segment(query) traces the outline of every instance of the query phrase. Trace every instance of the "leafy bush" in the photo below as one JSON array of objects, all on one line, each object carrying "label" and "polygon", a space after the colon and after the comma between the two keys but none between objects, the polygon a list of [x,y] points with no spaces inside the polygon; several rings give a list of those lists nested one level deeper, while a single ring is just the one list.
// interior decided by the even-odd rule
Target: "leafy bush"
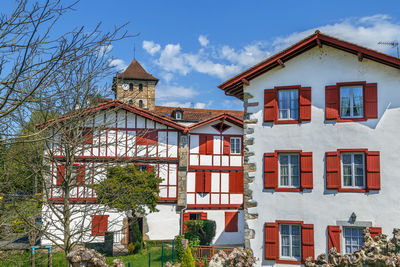
[{"label": "leafy bush", "polygon": [[178,262],[182,262],[183,257],[185,250],[184,252],[183,241],[182,243],[183,236],[181,235],[177,235],[175,241],[175,252]]},{"label": "leafy bush", "polygon": [[215,221],[211,220],[189,220],[185,222],[187,229],[185,234],[185,238],[188,239],[190,244],[195,245],[210,245],[215,235],[216,228],[216,224]]},{"label": "leafy bush", "polygon": [[185,251],[183,257],[181,264],[181,267],[195,267],[195,261],[192,255],[190,247],[188,246]]},{"label": "leafy bush", "polygon": [[129,243],[128,246],[128,252],[129,254],[133,254],[135,250],[135,246],[131,243]]}]

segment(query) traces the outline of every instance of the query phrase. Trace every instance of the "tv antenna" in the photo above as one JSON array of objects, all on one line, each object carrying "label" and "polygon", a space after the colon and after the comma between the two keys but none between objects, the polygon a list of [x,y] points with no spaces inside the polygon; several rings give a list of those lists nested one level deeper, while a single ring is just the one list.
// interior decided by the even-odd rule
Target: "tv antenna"
[{"label": "tv antenna", "polygon": [[383,45],[388,45],[394,47],[398,48],[397,49],[397,55],[398,59],[400,57],[399,50],[399,42],[397,41],[388,42],[384,42],[380,41],[379,43],[378,41],[378,44]]}]

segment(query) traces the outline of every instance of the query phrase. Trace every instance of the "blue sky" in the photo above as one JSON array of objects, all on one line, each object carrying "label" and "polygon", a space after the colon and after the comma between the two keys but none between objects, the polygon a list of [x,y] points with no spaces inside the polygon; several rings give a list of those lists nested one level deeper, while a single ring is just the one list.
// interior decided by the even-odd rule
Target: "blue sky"
[{"label": "blue sky", "polygon": [[400,1],[313,1],[243,1],[229,0],[175,1],[99,0],[95,1],[83,0],[75,6],[76,11],[67,14],[58,26],[65,30],[77,26],[84,25],[90,28],[101,22],[103,29],[110,30],[115,25],[119,25],[129,21],[128,30],[130,34],[141,33],[138,37],[121,41],[113,46],[110,54],[116,59],[112,62],[120,71],[133,60],[133,48],[136,43],[136,59],[144,66],[147,71],[160,79],[157,89],[157,105],[192,106],[203,108],[228,109],[242,109],[241,102],[232,97],[228,97],[216,86],[227,79],[319,29],[325,33],[394,55],[396,50],[390,47],[377,45],[377,41],[391,41],[400,39]]}]

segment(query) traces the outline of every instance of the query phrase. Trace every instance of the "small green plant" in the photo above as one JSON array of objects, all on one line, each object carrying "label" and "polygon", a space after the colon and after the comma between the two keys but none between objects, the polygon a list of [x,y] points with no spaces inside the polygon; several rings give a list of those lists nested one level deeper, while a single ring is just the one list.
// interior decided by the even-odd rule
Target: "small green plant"
[{"label": "small green plant", "polygon": [[195,267],[195,261],[192,255],[190,247],[188,246],[185,251],[183,257],[181,264],[181,267]]},{"label": "small green plant", "polygon": [[181,235],[177,235],[175,241],[175,251],[176,257],[178,262],[182,262],[183,257],[185,250],[184,252],[183,241],[182,243],[183,236]]},{"label": "small green plant", "polygon": [[16,219],[17,220],[13,220],[11,226],[13,232],[16,233],[21,233],[24,229],[24,225],[23,221]]},{"label": "small green plant", "polygon": [[134,244],[130,243],[128,245],[128,252],[129,254],[133,254],[135,250],[135,248]]}]

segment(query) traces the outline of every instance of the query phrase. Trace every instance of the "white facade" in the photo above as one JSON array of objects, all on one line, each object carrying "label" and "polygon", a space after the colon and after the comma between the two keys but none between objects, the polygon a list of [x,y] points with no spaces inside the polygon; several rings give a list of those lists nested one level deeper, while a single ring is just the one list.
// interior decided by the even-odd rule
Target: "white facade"
[{"label": "white facade", "polygon": [[[244,92],[254,96],[248,102],[258,102],[257,106],[248,106],[247,111],[250,115],[249,120],[257,120],[256,124],[247,124],[248,128],[254,129],[254,133],[247,133],[246,138],[255,140],[247,149],[255,155],[249,157],[249,162],[256,165],[256,172],[250,172],[248,176],[253,177],[253,182],[249,184],[253,200],[257,202],[257,207],[249,208],[247,212],[258,214],[258,218],[246,220],[249,227],[255,231],[255,238],[250,240],[250,245],[255,255],[259,259],[258,266],[287,265],[291,264],[265,260],[264,224],[281,220],[301,222],[314,225],[314,237],[315,257],[322,253],[327,253],[328,247],[327,225],[346,226],[352,213],[356,214],[356,222],[347,226],[371,226],[382,227],[383,234],[390,234],[393,228],[399,226],[396,218],[400,219],[397,197],[400,183],[398,152],[400,148],[399,136],[400,114],[400,70],[364,58],[362,61],[355,55],[324,45],[321,48],[317,46],[285,62],[283,68],[279,66],[251,80],[249,85],[244,87]],[[366,149],[380,152],[380,169],[381,189],[364,192],[340,192],[326,189],[325,153],[339,149]],[[377,83],[378,101],[378,119],[369,119],[365,121],[347,122],[325,121],[325,86],[332,85],[341,82],[356,82],[365,81],[369,83]],[[271,189],[264,189],[264,168],[263,155],[277,150],[288,151],[299,150],[312,153],[313,175],[313,188],[297,192],[281,192]],[[277,124],[264,122],[264,90],[280,86],[293,86],[295,85],[311,87],[312,100],[311,121],[293,124]]]}]

